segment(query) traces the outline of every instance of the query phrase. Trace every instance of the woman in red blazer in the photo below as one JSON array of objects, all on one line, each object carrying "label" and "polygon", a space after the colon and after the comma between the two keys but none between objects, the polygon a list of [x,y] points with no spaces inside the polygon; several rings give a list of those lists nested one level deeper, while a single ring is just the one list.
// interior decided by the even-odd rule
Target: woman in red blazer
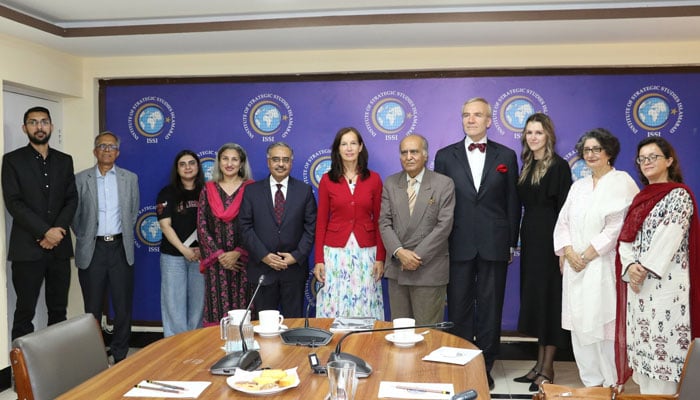
[{"label": "woman in red blazer", "polygon": [[331,170],[323,176],[319,185],[318,208],[315,242],[315,262],[314,275],[326,286],[318,293],[316,317],[331,317],[368,316],[383,320],[384,314],[381,280],[384,268],[385,250],[381,240],[378,224],[381,203],[382,183],[379,175],[367,168],[368,152],[358,131],[351,127],[342,129],[336,134],[331,151]]}]

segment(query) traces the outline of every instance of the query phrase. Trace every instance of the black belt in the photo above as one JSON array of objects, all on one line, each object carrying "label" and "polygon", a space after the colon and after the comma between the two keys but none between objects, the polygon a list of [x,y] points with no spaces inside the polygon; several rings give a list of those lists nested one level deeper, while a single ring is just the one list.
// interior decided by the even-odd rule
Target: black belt
[{"label": "black belt", "polygon": [[96,239],[99,241],[108,242],[112,242],[114,241],[122,238],[122,234],[120,232],[119,234],[100,236],[96,236]]}]

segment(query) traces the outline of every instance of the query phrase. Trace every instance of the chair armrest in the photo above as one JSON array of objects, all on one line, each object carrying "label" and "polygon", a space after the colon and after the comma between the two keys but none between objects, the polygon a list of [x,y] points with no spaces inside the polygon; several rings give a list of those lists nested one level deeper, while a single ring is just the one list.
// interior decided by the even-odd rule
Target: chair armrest
[{"label": "chair armrest", "polygon": [[669,400],[678,399],[678,394],[666,395],[660,394],[656,395],[644,394],[629,394],[621,393],[616,396],[616,400]]},{"label": "chair armrest", "polygon": [[34,398],[28,371],[22,351],[18,348],[11,348],[10,355],[11,365],[15,378],[15,390],[19,399],[24,400],[34,400]]}]

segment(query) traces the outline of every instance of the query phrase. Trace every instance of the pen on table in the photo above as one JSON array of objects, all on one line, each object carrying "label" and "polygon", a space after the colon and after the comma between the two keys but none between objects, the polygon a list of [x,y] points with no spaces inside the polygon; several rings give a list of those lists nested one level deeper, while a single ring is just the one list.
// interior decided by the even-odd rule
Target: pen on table
[{"label": "pen on table", "polygon": [[171,393],[178,393],[179,395],[180,391],[178,390],[170,389],[162,387],[147,386],[136,384],[138,385],[134,385],[135,388],[151,390],[156,391]]},{"label": "pen on table", "polygon": [[180,390],[186,390],[186,388],[169,384],[164,383],[162,382],[151,380],[146,380],[147,383],[153,384],[167,388],[171,389]]},{"label": "pen on table", "polygon": [[452,393],[449,391],[438,389],[424,388],[420,387],[402,386],[396,386],[397,389],[400,389],[418,392],[436,393],[448,395]]}]

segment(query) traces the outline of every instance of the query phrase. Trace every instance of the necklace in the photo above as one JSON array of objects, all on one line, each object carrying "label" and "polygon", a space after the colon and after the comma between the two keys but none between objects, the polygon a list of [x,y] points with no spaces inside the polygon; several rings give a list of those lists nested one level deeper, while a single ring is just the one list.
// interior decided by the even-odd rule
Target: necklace
[{"label": "necklace", "polygon": [[353,180],[357,177],[358,174],[356,173],[350,177],[346,174],[344,174],[345,178],[347,179],[349,184],[353,184]]}]

